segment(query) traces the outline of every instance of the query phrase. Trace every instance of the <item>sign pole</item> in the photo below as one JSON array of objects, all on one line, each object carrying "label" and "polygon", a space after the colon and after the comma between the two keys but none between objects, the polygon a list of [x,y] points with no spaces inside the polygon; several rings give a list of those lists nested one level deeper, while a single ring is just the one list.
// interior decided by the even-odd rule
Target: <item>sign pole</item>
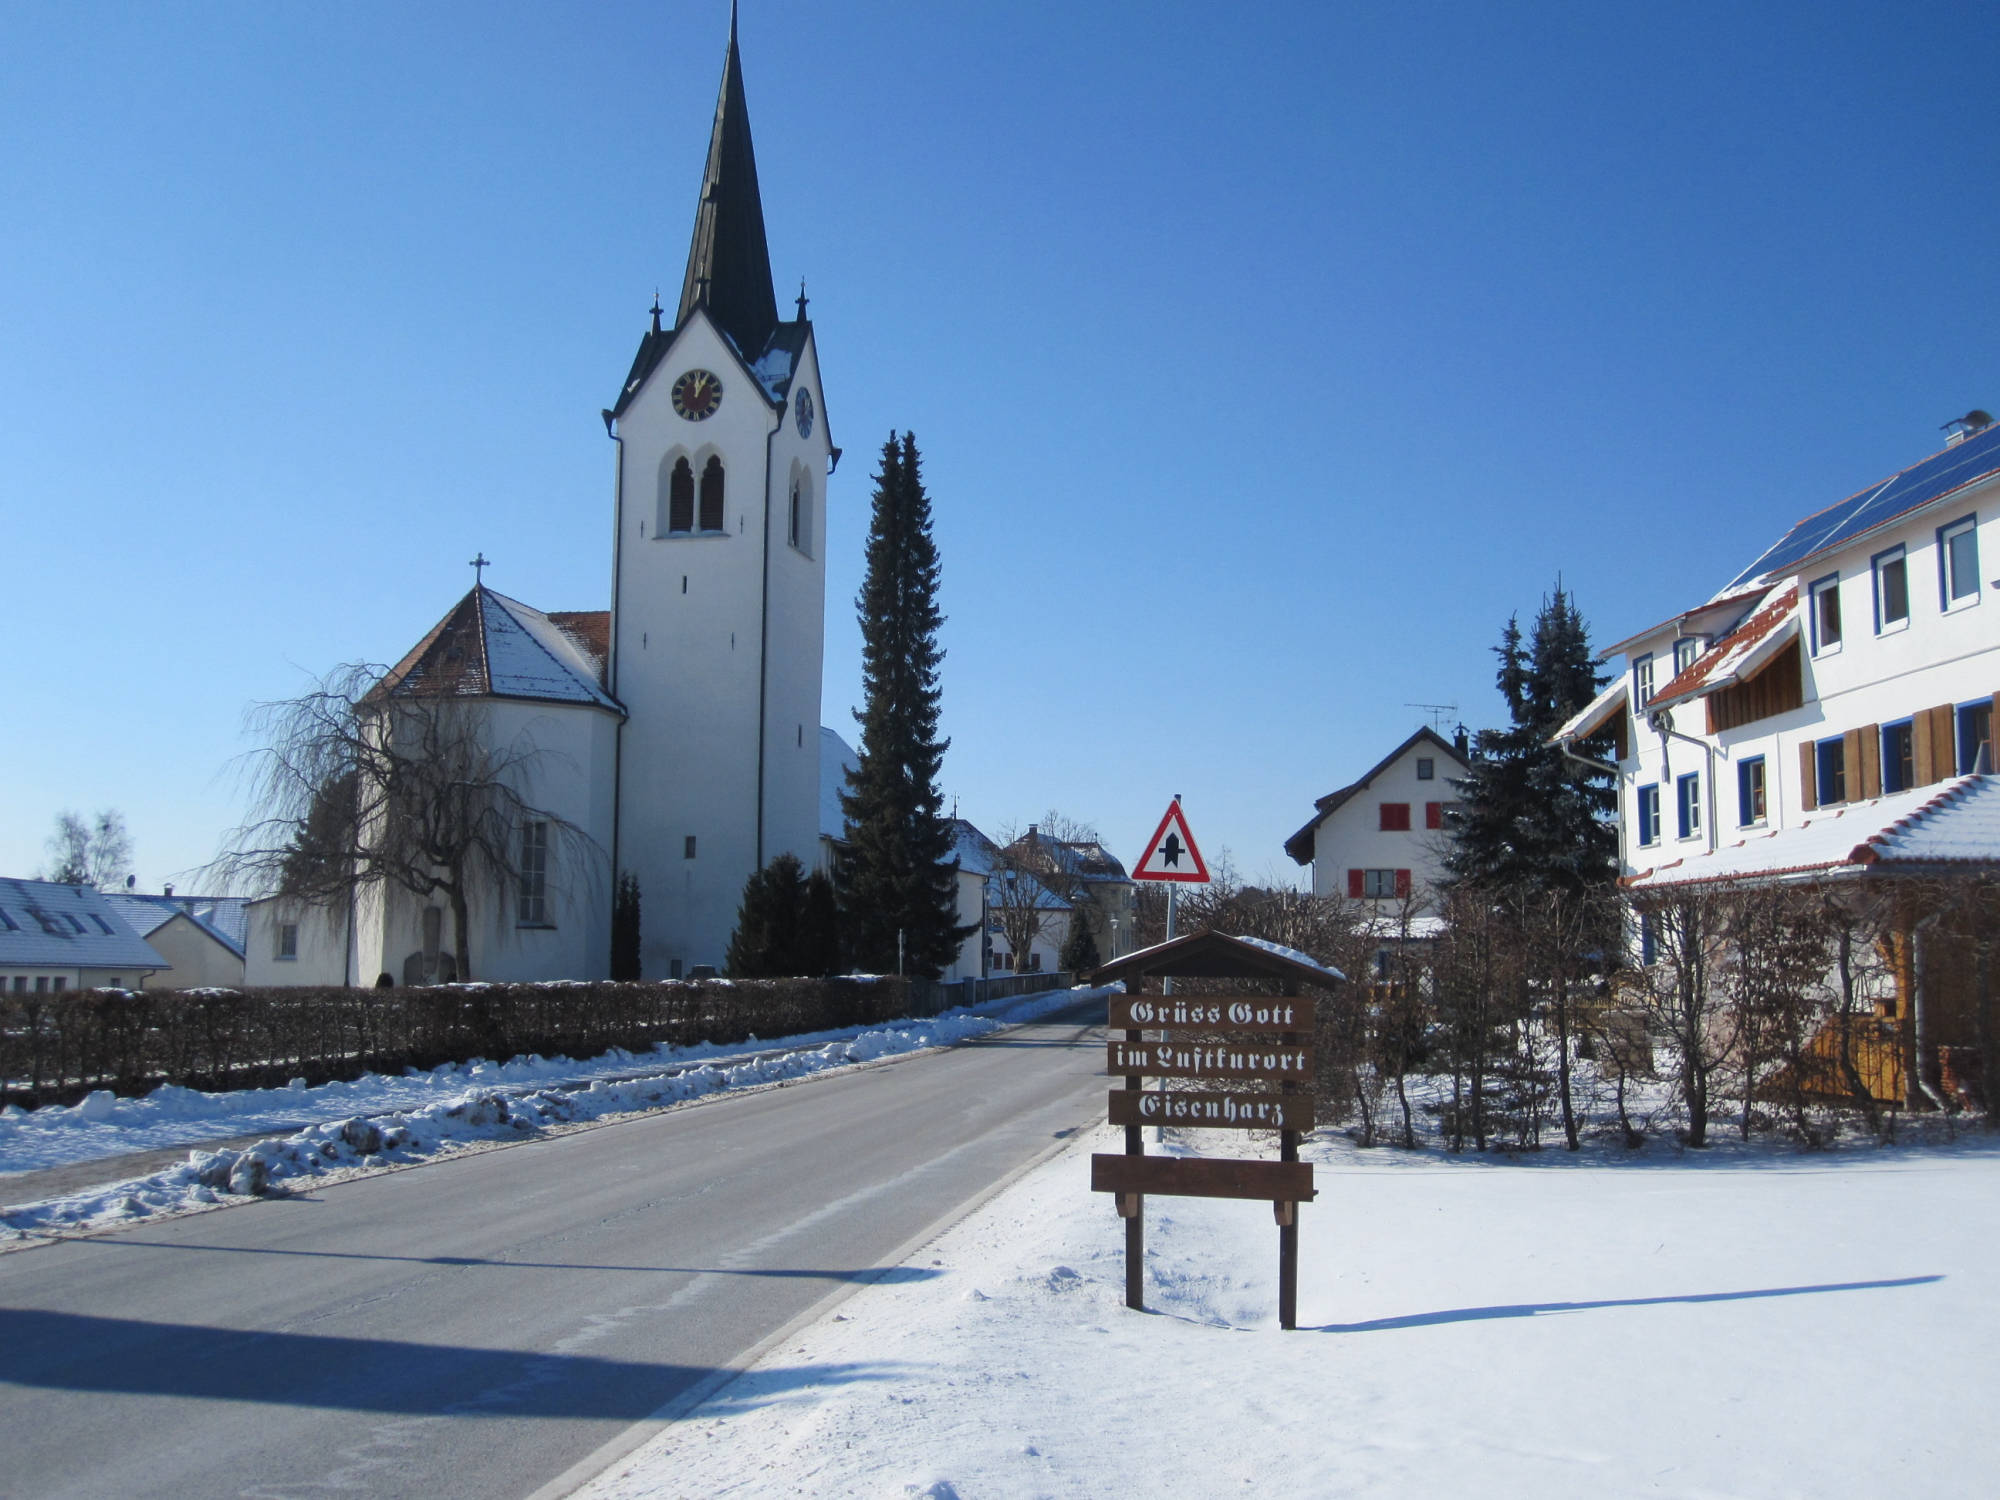
[{"label": "sign pole", "polygon": [[[1281,1330],[1295,1330],[1297,1321],[1298,1241],[1297,1203],[1274,1203],[1279,1232],[1279,1317]],[[1300,1132],[1284,1128],[1280,1133],[1280,1162],[1298,1162]],[[1298,1085],[1287,1079],[1281,1085],[1281,1094],[1297,1093]],[[1285,1044],[1297,1044],[1300,1040],[1299,1033],[1287,1032],[1281,1038]],[[1299,987],[1294,983],[1287,983],[1284,987],[1286,995],[1296,995]]]},{"label": "sign pole", "polygon": [[[1126,1305],[1132,1310],[1143,1311],[1144,1278],[1143,1271],[1144,1224],[1144,1194],[1134,1193],[1117,1198],[1118,1210],[1125,1222]],[[1142,1127],[1135,1123],[1125,1126],[1126,1154],[1132,1157],[1145,1156]],[[1141,1091],[1143,1082],[1141,1075],[1127,1074],[1124,1080],[1126,1091]],[[1123,1033],[1128,1044],[1139,1044],[1142,1034],[1139,1029],[1128,1029]]]}]

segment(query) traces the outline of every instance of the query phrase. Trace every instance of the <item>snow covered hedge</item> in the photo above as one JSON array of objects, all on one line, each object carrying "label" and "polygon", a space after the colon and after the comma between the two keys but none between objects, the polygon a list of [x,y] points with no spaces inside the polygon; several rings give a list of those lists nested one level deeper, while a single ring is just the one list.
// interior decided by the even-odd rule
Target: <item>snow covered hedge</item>
[{"label": "snow covered hedge", "polygon": [[97,1088],[135,1095],[167,1083],[208,1090],[282,1084],[298,1076],[316,1082],[487,1057],[528,1054],[592,1056],[614,1047],[690,1046],[873,1024],[938,1008],[934,989],[893,977],[818,979],[473,984],[389,989],[309,988],[148,990],[85,990],[0,996],[0,1104],[71,1103]]}]

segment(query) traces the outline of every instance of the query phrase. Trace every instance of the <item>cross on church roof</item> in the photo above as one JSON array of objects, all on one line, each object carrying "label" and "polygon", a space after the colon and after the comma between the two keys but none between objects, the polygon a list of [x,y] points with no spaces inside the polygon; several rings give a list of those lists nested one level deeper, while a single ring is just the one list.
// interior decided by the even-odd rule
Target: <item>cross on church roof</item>
[{"label": "cross on church roof", "polygon": [[476,587],[483,585],[483,568],[492,565],[489,559],[484,558],[482,549],[469,564],[475,568]]}]

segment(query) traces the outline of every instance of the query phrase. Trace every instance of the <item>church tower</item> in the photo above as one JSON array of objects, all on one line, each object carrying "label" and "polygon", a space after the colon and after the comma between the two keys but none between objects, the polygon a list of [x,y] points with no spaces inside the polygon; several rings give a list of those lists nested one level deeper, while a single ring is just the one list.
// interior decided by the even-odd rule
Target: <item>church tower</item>
[{"label": "church tower", "polygon": [[629,713],[619,740],[613,857],[641,883],[644,975],[675,978],[699,963],[721,966],[746,879],[771,858],[790,851],[810,870],[817,855],[820,697],[823,649],[827,480],[837,456],[825,418],[814,337],[802,292],[793,321],[778,318],[732,7],[729,41],[679,302],[669,328],[658,305],[606,426],[617,446],[614,559],[608,687]]}]

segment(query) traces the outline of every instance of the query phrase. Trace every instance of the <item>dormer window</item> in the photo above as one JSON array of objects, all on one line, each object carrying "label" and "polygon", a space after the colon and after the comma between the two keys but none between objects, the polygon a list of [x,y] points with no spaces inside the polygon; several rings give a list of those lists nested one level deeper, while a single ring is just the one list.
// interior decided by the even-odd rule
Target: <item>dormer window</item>
[{"label": "dormer window", "polygon": [[1675,641],[1674,649],[1674,666],[1676,675],[1684,672],[1693,665],[1701,653],[1703,641],[1698,637],[1685,637]]}]

